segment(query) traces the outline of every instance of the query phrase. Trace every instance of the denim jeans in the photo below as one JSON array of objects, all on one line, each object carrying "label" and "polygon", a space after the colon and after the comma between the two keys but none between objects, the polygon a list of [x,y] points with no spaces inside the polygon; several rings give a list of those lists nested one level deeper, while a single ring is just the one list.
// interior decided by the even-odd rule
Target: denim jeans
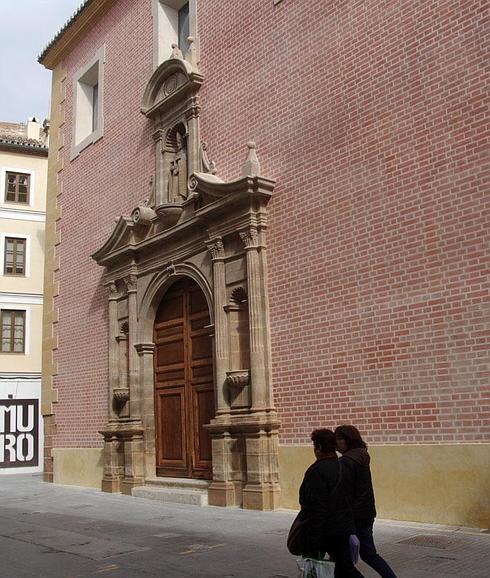
[{"label": "denim jeans", "polygon": [[396,578],[396,575],[386,561],[377,553],[373,536],[373,522],[369,522],[368,524],[362,524],[356,521],[356,533],[360,543],[360,558],[368,565],[372,568],[383,578]]}]

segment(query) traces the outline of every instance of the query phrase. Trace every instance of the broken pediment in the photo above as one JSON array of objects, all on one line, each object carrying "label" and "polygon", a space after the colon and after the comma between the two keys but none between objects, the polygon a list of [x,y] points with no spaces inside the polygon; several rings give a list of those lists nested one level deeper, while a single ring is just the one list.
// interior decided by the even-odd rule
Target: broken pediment
[{"label": "broken pediment", "polygon": [[134,245],[135,240],[134,235],[134,223],[132,218],[120,217],[117,221],[116,226],[110,236],[104,244],[99,250],[92,254],[92,258],[98,263],[102,262],[108,255],[116,253],[121,248],[128,249],[129,246]]},{"label": "broken pediment", "polygon": [[92,255],[95,261],[105,265],[123,255],[133,255],[138,253],[140,247],[177,237],[191,235],[194,228],[201,229],[205,226],[222,222],[231,222],[234,217],[238,222],[252,214],[259,213],[267,206],[275,186],[275,181],[258,175],[260,168],[255,149],[255,143],[247,143],[248,155],[242,167],[242,176],[232,181],[226,182],[214,174],[203,172],[193,172],[188,181],[188,197],[184,203],[155,203],[155,195],[135,208],[130,217],[121,217],[110,237],[100,249]]}]

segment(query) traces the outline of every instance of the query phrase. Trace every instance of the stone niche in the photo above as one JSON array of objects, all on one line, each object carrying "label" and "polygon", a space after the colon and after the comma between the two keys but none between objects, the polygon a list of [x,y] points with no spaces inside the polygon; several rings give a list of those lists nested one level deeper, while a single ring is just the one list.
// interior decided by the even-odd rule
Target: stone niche
[{"label": "stone niche", "polygon": [[215,416],[204,426],[211,437],[212,477],[208,489],[209,504],[225,506],[237,505],[254,509],[273,509],[278,507],[280,490],[278,475],[278,420],[273,404],[268,313],[266,248],[267,206],[274,188],[274,181],[261,176],[254,143],[247,143],[247,154],[239,179],[225,183],[217,176],[215,164],[209,160],[206,143],[201,142],[199,128],[200,107],[198,93],[204,78],[196,68],[192,41],[186,60],[175,46],[172,56],[160,65],[151,77],[144,95],[141,110],[154,124],[155,172],[150,192],[129,217],[120,217],[110,238],[92,257],[105,269],[109,314],[109,348],[108,421],[103,431],[105,460],[102,488],[106,491],[131,493],[132,488],[156,477],[156,449],[153,328],[157,310],[167,291],[176,281],[187,277],[200,286],[209,306],[213,349]]}]

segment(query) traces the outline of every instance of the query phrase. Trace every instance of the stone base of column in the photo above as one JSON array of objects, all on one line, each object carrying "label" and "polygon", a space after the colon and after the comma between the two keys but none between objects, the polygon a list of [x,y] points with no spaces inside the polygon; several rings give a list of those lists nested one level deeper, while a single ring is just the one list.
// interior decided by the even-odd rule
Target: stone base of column
[{"label": "stone base of column", "polygon": [[118,493],[121,491],[120,488],[120,480],[112,479],[103,479],[101,485],[101,489],[103,492],[112,493]]},{"label": "stone base of column", "polygon": [[214,506],[226,507],[238,505],[234,483],[230,482],[212,482],[208,489],[208,504]]},{"label": "stone base of column", "polygon": [[144,478],[140,478],[142,479],[133,479],[129,480],[125,479],[121,481],[120,486],[120,490],[122,494],[127,495],[132,495],[132,488],[144,485]]},{"label": "stone base of column", "polygon": [[280,502],[280,489],[279,484],[247,484],[243,490],[243,509],[260,510],[275,510],[279,508]]}]

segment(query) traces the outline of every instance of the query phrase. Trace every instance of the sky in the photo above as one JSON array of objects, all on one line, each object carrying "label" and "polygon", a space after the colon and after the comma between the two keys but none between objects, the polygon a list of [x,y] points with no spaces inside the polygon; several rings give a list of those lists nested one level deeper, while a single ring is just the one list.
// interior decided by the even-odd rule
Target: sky
[{"label": "sky", "polygon": [[49,116],[51,77],[51,72],[37,62],[37,57],[81,4],[83,0],[0,0],[0,19],[1,31],[0,38],[0,121],[17,122],[25,122],[29,117],[36,116],[41,122]]}]

